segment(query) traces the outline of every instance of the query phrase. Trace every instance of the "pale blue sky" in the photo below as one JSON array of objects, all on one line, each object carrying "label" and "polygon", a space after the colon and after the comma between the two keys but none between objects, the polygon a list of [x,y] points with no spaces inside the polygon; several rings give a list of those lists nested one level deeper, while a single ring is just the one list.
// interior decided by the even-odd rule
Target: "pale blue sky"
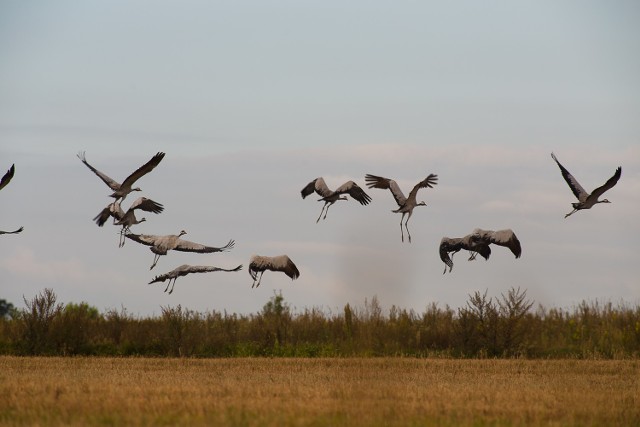
[{"label": "pale blue sky", "polygon": [[[385,307],[395,304],[420,310],[432,301],[459,307],[475,289],[498,295],[510,286],[522,286],[541,304],[566,306],[588,299],[640,302],[640,283],[634,253],[640,209],[640,4],[634,1],[610,3],[582,1],[554,2],[237,2],[97,1],[0,2],[0,173],[16,163],[15,180],[0,193],[0,230],[25,225],[25,233],[0,239],[0,296],[16,304],[49,286],[66,302],[84,300],[101,309],[123,306],[138,314],[158,313],[160,305],[179,304],[198,310],[258,311],[276,288],[298,308],[321,305],[333,309],[377,295]],[[90,164],[120,180],[160,150],[168,154],[158,168],[139,182],[146,196],[164,204],[167,210],[135,228],[139,233],[170,234],[186,228],[190,240],[217,246],[236,238],[237,248],[225,255],[169,254],[150,273],[151,251],[132,242],[118,250],[116,228],[97,228],[90,219],[109,202],[107,188],[74,157],[84,149]],[[322,204],[299,196],[300,188],[319,175],[333,188],[352,178],[363,186],[365,172],[396,178],[407,189],[431,172],[440,175],[439,186],[418,195],[430,205],[416,211],[410,222],[414,244],[401,244],[392,196],[380,190],[367,190],[374,202],[365,208],[352,201],[335,204],[325,222],[314,224]],[[513,228],[524,243],[522,260],[496,249],[490,261],[470,263],[458,254],[453,274],[444,276],[436,248],[442,236],[459,237],[476,228]],[[613,201],[563,220],[574,198],[549,155],[552,150],[588,191],[601,184],[622,165],[622,180],[606,197]],[[301,266],[301,278],[292,284],[285,276],[267,275],[260,290],[251,290],[246,267],[251,253],[274,255],[286,252]],[[232,275],[203,275],[180,278],[171,297],[145,283],[182,263],[220,265],[245,264],[245,271]]]}]

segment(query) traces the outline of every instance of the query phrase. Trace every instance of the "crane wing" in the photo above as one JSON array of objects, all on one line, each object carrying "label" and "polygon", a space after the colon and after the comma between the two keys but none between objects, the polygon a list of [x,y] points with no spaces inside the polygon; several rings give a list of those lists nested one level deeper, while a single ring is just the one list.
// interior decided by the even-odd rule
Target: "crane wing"
[{"label": "crane wing", "polygon": [[303,199],[312,194],[315,190],[315,184],[318,178],[316,178],[305,186],[301,191],[301,195]]},{"label": "crane wing", "polygon": [[573,176],[571,174],[558,160],[554,154],[555,153],[551,153],[552,158],[556,162],[560,169],[563,177],[569,186],[573,193],[579,201],[584,202],[589,195]]},{"label": "crane wing", "polygon": [[603,185],[597,188],[591,193],[591,197],[599,198],[599,196],[616,185],[621,176],[621,167],[618,167],[614,175]]},{"label": "crane wing", "polygon": [[121,185],[127,188],[133,185],[133,183],[146,174],[152,171],[161,161],[164,157],[166,153],[159,152],[151,158],[148,162],[140,167],[125,179]]},{"label": "crane wing", "polygon": [[504,230],[499,230],[489,234],[489,241],[494,244],[495,244],[509,248],[516,258],[520,258],[522,251],[520,242],[514,232],[510,229],[506,229]]},{"label": "crane wing", "polygon": [[14,175],[15,171],[15,164],[12,164],[12,165],[5,174],[0,181],[0,190],[3,188],[10,182]]},{"label": "crane wing", "polygon": [[406,198],[398,185],[395,180],[378,176],[367,174],[365,177],[366,184],[369,188],[373,188],[388,189],[390,190],[396,202],[399,206],[403,206],[406,201]]},{"label": "crane wing", "polygon": [[354,199],[363,205],[367,205],[371,200],[370,196],[364,192],[364,190],[353,181],[348,181],[336,189],[334,193],[342,194],[347,193]]},{"label": "crane wing", "polygon": [[[449,256],[449,252],[455,253],[462,249],[462,238],[453,238],[443,237],[440,243],[439,250],[440,259],[452,270],[453,264],[452,260]],[[446,267],[445,270],[446,273]]]},{"label": "crane wing", "polygon": [[167,280],[167,279],[171,279],[178,276],[174,276],[173,274],[175,270],[171,270],[173,271],[163,274],[159,275],[153,278],[148,284],[163,282]]},{"label": "crane wing", "polygon": [[161,213],[164,209],[163,205],[152,200],[144,197],[140,197],[134,201],[128,210],[138,209],[149,212],[156,213],[156,214]]},{"label": "crane wing", "polygon": [[191,265],[186,268],[187,273],[196,273],[213,272],[217,271],[232,272],[240,271],[244,265],[240,265],[232,269],[226,269],[213,266],[195,266]]},{"label": "crane wing", "polygon": [[273,270],[284,272],[285,274],[293,280],[297,279],[301,275],[297,267],[289,257],[285,255],[281,255],[283,256],[274,257],[274,261]]},{"label": "crane wing", "polygon": [[98,226],[102,227],[111,216],[112,216],[118,220],[121,220],[125,215],[124,211],[122,210],[119,202],[115,202],[110,204],[106,207],[95,217],[93,219]]},{"label": "crane wing", "polygon": [[23,231],[24,227],[20,227],[19,229],[12,231],[0,231],[0,235],[5,234],[15,234],[19,233]]},{"label": "crane wing", "polygon": [[128,238],[139,243],[149,246],[154,246],[157,240],[161,238],[162,236],[151,235],[141,234],[137,234],[129,233],[124,236]]},{"label": "crane wing", "polygon": [[301,194],[303,199],[307,196],[313,193],[314,191],[322,197],[330,197],[333,193],[327,186],[323,178],[320,177],[315,179],[308,184],[301,190]]},{"label": "crane wing", "polygon": [[105,174],[96,169],[92,166],[86,161],[85,153],[84,151],[77,154],[78,158],[93,172],[108,186],[113,190],[116,191],[120,188],[121,184],[111,178]]},{"label": "crane wing", "polygon": [[181,239],[178,239],[176,245],[173,249],[177,251],[187,252],[208,253],[212,253],[225,251],[233,248],[235,244],[234,240],[230,240],[225,246],[221,247],[212,247],[196,243]]},{"label": "crane wing", "polygon": [[437,179],[438,181],[437,175],[433,174],[429,174],[424,180],[420,182],[415,185],[410,193],[409,198],[413,198],[415,200],[418,190],[422,188],[433,188],[433,186],[437,184]]}]

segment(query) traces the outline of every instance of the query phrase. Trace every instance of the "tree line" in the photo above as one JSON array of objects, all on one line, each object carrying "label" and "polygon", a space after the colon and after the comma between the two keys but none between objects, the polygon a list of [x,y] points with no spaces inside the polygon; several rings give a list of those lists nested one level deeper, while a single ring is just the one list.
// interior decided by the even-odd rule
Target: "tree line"
[{"label": "tree line", "polygon": [[584,301],[571,309],[545,308],[527,299],[526,290],[512,288],[506,293],[496,297],[478,291],[470,295],[466,305],[455,310],[432,303],[421,313],[393,306],[385,312],[376,297],[366,299],[362,307],[347,305],[338,313],[329,313],[319,308],[307,308],[301,311],[294,311],[280,293],[275,293],[258,313],[246,315],[216,311],[196,312],[180,306],[161,308],[161,316],[141,317],[129,314],[125,309],[102,312],[86,303],[59,303],[53,290],[45,289],[31,299],[25,298],[25,309],[19,309],[0,299],[0,354],[61,356],[84,355],[107,356],[192,357],[363,357],[392,356],[425,357],[626,358],[640,357],[640,306]]}]

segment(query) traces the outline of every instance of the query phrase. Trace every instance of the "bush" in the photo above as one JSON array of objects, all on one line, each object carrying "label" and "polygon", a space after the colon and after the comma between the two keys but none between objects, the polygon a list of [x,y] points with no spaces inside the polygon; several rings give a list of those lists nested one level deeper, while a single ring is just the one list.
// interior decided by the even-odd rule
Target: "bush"
[{"label": "bush", "polygon": [[472,293],[464,307],[455,310],[432,303],[421,313],[394,306],[385,311],[376,297],[366,300],[361,308],[348,304],[337,314],[327,313],[317,307],[295,313],[280,293],[275,293],[257,314],[243,315],[216,312],[200,313],[181,307],[161,307],[161,317],[139,318],[132,316],[124,309],[107,311],[104,315],[86,303],[62,305],[51,289],[46,289],[29,301],[25,298],[26,309],[15,311],[11,317],[0,317],[0,354],[51,355],[95,355],[201,357],[293,356],[300,357],[362,356],[517,357],[548,357],[609,358],[638,357],[640,353],[640,307],[583,302],[571,310],[537,308],[532,312],[533,303],[520,288],[512,288],[498,298],[488,296],[488,291]]}]

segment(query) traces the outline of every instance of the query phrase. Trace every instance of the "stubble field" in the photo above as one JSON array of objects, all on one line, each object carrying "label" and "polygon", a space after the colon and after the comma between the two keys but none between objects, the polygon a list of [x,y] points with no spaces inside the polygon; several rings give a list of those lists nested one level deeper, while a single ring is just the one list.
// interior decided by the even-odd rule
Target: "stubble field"
[{"label": "stubble field", "polygon": [[81,358],[0,357],[0,425],[13,425],[289,425],[348,425],[363,426],[390,425],[640,425],[640,360],[587,361],[583,360],[463,360],[392,358],[302,359],[277,358],[215,359]]}]

